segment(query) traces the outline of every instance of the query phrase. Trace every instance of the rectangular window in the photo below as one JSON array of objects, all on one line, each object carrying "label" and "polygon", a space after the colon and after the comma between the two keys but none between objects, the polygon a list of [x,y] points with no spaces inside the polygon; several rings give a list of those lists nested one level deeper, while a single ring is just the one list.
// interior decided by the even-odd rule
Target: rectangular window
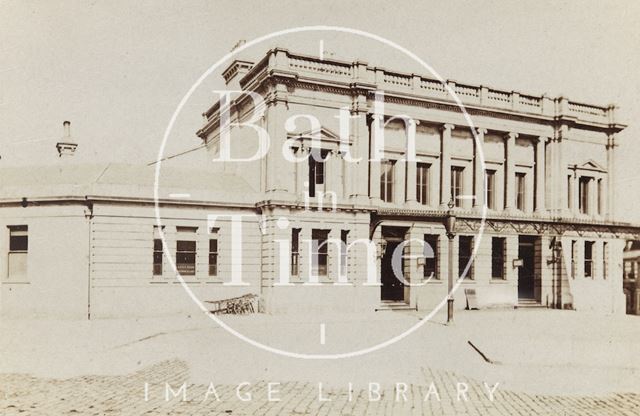
[{"label": "rectangular window", "polygon": [[424,263],[423,277],[428,279],[429,278],[438,279],[440,278],[437,272],[438,250],[438,235],[428,235],[428,234],[424,236],[425,245],[424,248],[424,254],[425,258]]},{"label": "rectangular window", "polygon": [[154,226],[154,236],[153,259],[153,276],[162,276],[163,272],[163,245],[158,226]]},{"label": "rectangular window", "polygon": [[487,170],[485,173],[485,186],[486,184],[485,193],[485,198],[486,204],[488,209],[495,209],[496,205],[495,198],[496,193],[495,190],[495,184],[496,170]]},{"label": "rectangular window", "polygon": [[505,279],[505,255],[506,239],[502,237],[492,237],[492,279]]},{"label": "rectangular window", "polygon": [[516,188],[517,192],[516,197],[516,208],[519,210],[524,211],[526,202],[525,199],[526,194],[525,193],[526,177],[525,173],[518,172],[516,175]]},{"label": "rectangular window", "polygon": [[420,204],[425,205],[429,205],[429,171],[430,165],[425,163],[417,163],[416,177],[416,192],[417,200]]},{"label": "rectangular window", "polygon": [[395,161],[391,160],[381,161],[380,193],[381,199],[386,202],[393,202],[393,193],[394,171]]},{"label": "rectangular window", "polygon": [[163,244],[161,239],[154,239],[153,263],[153,276],[161,276],[163,273]]},{"label": "rectangular window", "polygon": [[8,278],[12,280],[25,279],[27,278],[27,264],[28,242],[28,228],[25,224],[20,226],[9,226],[9,241],[8,264]]},{"label": "rectangular window", "polygon": [[300,251],[300,240],[301,228],[292,228],[291,255],[290,270],[292,276],[299,276],[300,269],[299,265]]},{"label": "rectangular window", "polygon": [[585,214],[589,214],[590,210],[589,203],[589,187],[591,178],[587,177],[580,177],[579,182],[579,212]]},{"label": "rectangular window", "polygon": [[212,277],[218,276],[218,237],[219,229],[213,227],[210,231],[209,245],[208,264],[208,275]]},{"label": "rectangular window", "polygon": [[176,261],[177,271],[184,276],[191,276],[195,275],[196,269],[196,239],[197,227],[183,227],[179,226],[176,227],[177,231]]},{"label": "rectangular window", "polygon": [[312,229],[312,250],[313,272],[315,276],[327,276],[328,272],[328,238],[329,230]]},{"label": "rectangular window", "polygon": [[463,178],[464,168],[455,166],[451,168],[451,196],[453,200],[456,207],[462,207],[462,199],[458,198],[463,194]]},{"label": "rectangular window", "polygon": [[576,266],[577,266],[576,261],[576,246],[577,242],[573,239],[571,242],[571,268],[572,278],[575,278],[577,273]]},{"label": "rectangular window", "polygon": [[602,260],[603,268],[603,279],[607,279],[608,275],[608,244],[607,242],[603,242],[602,256],[603,256]]},{"label": "rectangular window", "polygon": [[459,236],[458,261],[458,274],[457,278],[462,277],[463,273],[468,265],[470,267],[465,276],[466,279],[473,279],[473,269],[472,264],[469,264],[472,257],[473,247],[473,236]]},{"label": "rectangular window", "polygon": [[597,214],[602,216],[603,212],[603,183],[602,179],[598,179],[597,182]]},{"label": "rectangular window", "polygon": [[341,230],[341,236],[340,259],[340,275],[344,277],[348,276],[347,275],[348,255],[347,247],[349,230]]},{"label": "rectangular window", "polygon": [[594,241],[586,241],[584,249],[584,276],[593,278],[593,251]]},{"label": "rectangular window", "polygon": [[567,206],[569,209],[573,209],[573,195],[572,180],[572,176],[568,174],[567,181]]},{"label": "rectangular window", "polygon": [[309,197],[315,197],[317,192],[325,192],[326,175],[325,162],[329,151],[325,149],[312,149],[308,158],[309,166]]}]

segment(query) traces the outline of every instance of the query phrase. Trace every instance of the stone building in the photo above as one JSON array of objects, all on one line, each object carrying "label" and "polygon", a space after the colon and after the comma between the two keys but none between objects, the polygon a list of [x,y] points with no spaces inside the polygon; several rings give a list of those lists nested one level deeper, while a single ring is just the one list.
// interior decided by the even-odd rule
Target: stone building
[{"label": "stone building", "polygon": [[[615,107],[576,103],[564,97],[552,98],[447,81],[473,121],[473,128],[443,83],[429,77],[382,69],[360,61],[350,62],[306,56],[275,48],[258,61],[236,60],[222,73],[230,90],[251,91],[255,96],[232,94],[205,111],[203,124],[197,133],[207,148],[208,163],[195,169],[185,166],[162,166],[159,183],[160,226],[155,219],[153,167],[73,163],[74,142],[62,139],[58,163],[25,173],[24,169],[3,169],[10,185],[0,200],[0,224],[6,236],[1,243],[1,313],[10,315],[41,314],[108,316],[157,314],[193,311],[195,307],[176,280],[171,262],[201,300],[214,300],[250,292],[260,295],[264,310],[271,313],[330,310],[355,312],[397,307],[429,310],[446,299],[449,268],[461,284],[454,294],[456,308],[466,307],[465,289],[474,289],[480,307],[531,305],[624,314],[622,256],[625,240],[640,234],[640,228],[617,221],[613,202],[616,135],[626,127],[615,120]],[[451,202],[457,219],[451,253],[444,223]],[[269,148],[264,157],[251,158],[261,152],[259,130],[268,134]],[[230,156],[248,161],[217,161],[230,145]],[[401,274],[393,270],[395,252]],[[242,226],[233,223],[241,215]]]}]

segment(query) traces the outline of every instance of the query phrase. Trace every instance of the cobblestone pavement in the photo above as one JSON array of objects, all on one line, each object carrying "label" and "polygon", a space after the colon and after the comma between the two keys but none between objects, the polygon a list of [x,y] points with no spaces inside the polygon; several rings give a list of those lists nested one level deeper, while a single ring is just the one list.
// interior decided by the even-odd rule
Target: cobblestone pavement
[{"label": "cobblestone pavement", "polygon": [[[268,383],[264,381],[241,387],[237,394],[238,385],[214,385],[215,393],[206,385],[187,384],[185,391],[187,401],[183,401],[179,389],[189,376],[187,365],[178,359],[163,362],[126,376],[84,376],[64,380],[46,379],[16,374],[0,375],[0,414],[5,415],[232,415],[421,415],[426,414],[443,415],[640,415],[640,394],[617,394],[604,397],[569,397],[532,395],[496,389],[491,402],[486,385],[443,371],[424,370],[425,381],[423,385],[397,386],[382,386],[380,399],[367,388],[354,388],[350,396],[348,386],[337,388],[326,388],[320,393],[318,384],[305,382],[284,382],[272,387],[272,398],[280,401],[268,401]],[[460,392],[468,385],[467,400],[461,392],[458,398],[457,383],[461,383]],[[171,388],[168,402],[165,398],[167,383]],[[145,383],[147,383],[147,399],[145,401]],[[171,396],[171,392],[177,393],[175,398]]]}]

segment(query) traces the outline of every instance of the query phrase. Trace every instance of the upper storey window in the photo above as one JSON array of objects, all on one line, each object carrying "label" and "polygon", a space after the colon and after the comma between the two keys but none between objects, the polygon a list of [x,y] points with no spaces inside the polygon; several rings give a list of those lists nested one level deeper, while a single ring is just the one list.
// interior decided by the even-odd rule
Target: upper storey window
[{"label": "upper storey window", "polygon": [[380,196],[383,201],[388,202],[393,202],[394,180],[394,171],[395,161],[391,160],[386,160],[381,162],[380,192]]},{"label": "upper storey window", "polygon": [[462,201],[461,197],[463,190],[463,180],[464,168],[462,167],[455,166],[451,168],[451,196],[453,200],[456,207],[462,207]]},{"label": "upper storey window", "polygon": [[516,208],[521,211],[525,211],[526,201],[525,197],[526,187],[526,173],[516,173],[516,188],[517,192],[516,197]]},{"label": "upper storey window", "polygon": [[323,150],[313,149],[308,159],[309,163],[309,197],[315,197],[317,192],[325,192],[326,176],[326,171],[325,160],[329,150]]},{"label": "upper storey window", "polygon": [[416,192],[417,200],[420,204],[425,205],[429,205],[429,171],[430,165],[425,163],[417,163],[417,168],[416,172],[417,176],[416,181]]},{"label": "upper storey window", "polygon": [[487,170],[485,174],[486,188],[485,198],[488,209],[495,209],[496,205],[495,200],[496,196],[495,189],[496,180],[495,182],[496,174],[496,170]]},{"label": "upper storey window", "polygon": [[590,195],[590,183],[593,178],[587,177],[580,177],[579,182],[579,209],[580,213],[585,214],[590,214],[591,208],[589,203]]}]

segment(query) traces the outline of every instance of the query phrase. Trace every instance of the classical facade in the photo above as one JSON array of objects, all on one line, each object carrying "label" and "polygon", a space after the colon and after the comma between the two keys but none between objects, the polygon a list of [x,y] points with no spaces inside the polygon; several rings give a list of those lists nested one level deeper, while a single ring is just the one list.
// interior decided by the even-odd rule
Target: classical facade
[{"label": "classical facade", "polygon": [[[229,89],[254,94],[233,94],[204,111],[204,124],[197,133],[207,147],[207,163],[197,170],[163,166],[159,188],[160,225],[156,223],[153,194],[153,168],[91,165],[70,169],[62,159],[49,171],[41,188],[15,170],[16,186],[1,200],[0,219],[5,230],[1,304],[3,314],[48,313],[101,316],[168,313],[195,310],[177,282],[171,262],[201,300],[214,300],[246,293],[259,294],[263,310],[270,313],[335,310],[356,312],[398,307],[430,310],[446,298],[449,271],[461,282],[454,294],[456,308],[466,307],[465,289],[473,289],[480,307],[529,305],[624,314],[622,255],[626,240],[640,235],[640,228],[617,221],[613,202],[616,135],[626,127],[615,120],[615,108],[576,103],[564,97],[552,98],[434,79],[351,62],[306,56],[275,48],[256,63],[236,59],[223,73]],[[457,218],[451,245],[446,234],[444,220],[449,212]],[[265,132],[270,143],[263,156],[259,132]],[[60,155],[76,151],[64,139]],[[449,90],[461,100],[472,127]],[[63,304],[51,303],[50,295],[69,299]]]}]

